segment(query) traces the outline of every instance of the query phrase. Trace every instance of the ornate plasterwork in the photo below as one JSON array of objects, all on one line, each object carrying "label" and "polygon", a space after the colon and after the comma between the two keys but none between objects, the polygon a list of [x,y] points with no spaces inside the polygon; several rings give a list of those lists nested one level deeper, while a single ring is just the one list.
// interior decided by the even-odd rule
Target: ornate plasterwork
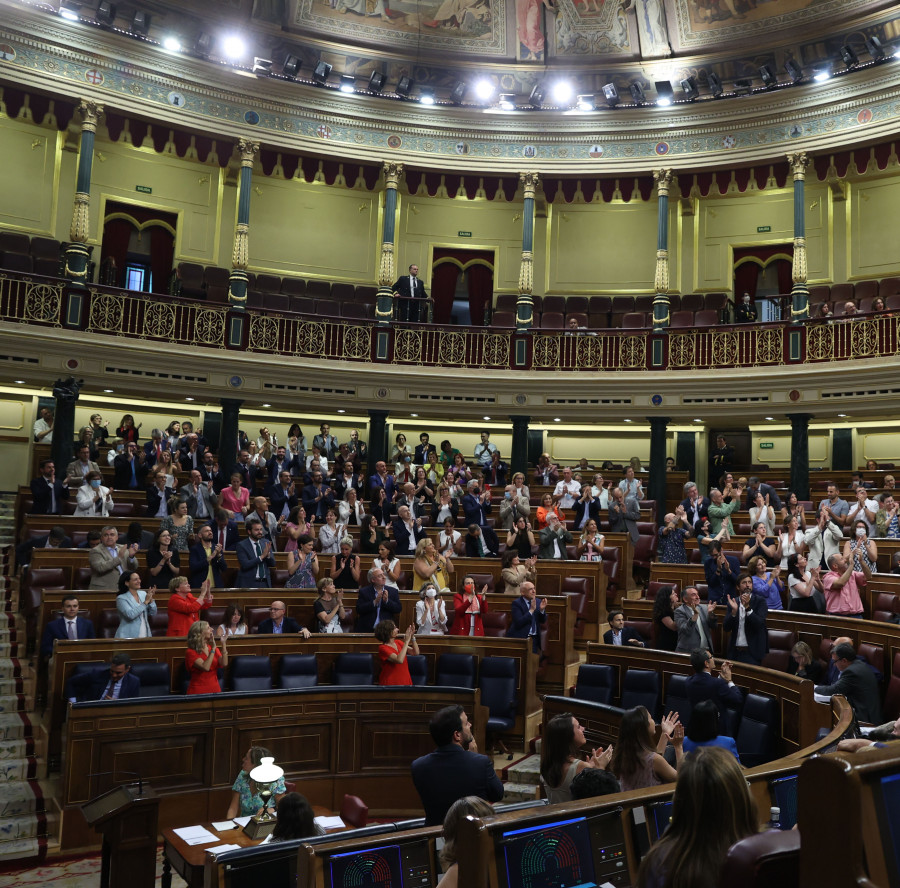
[{"label": "ornate plasterwork", "polygon": [[663,110],[598,112],[586,115],[545,112],[504,114],[445,107],[431,108],[370,97],[341,95],[291,83],[251,78],[186,58],[168,56],[137,43],[92,31],[94,54],[75,48],[65,24],[52,19],[24,20],[29,13],[24,9],[22,27],[0,26],[0,42],[15,48],[13,59],[0,55],[0,80],[50,91],[76,101],[87,99],[149,117],[159,124],[204,132],[227,140],[250,139],[270,148],[324,153],[345,159],[391,160],[446,169],[472,169],[474,159],[482,170],[513,171],[536,164],[541,171],[604,175],[646,171],[662,162],[673,168],[772,162],[791,151],[816,151],[893,137],[900,120],[900,64],[891,63],[803,89],[783,90],[735,101],[708,102]]}]

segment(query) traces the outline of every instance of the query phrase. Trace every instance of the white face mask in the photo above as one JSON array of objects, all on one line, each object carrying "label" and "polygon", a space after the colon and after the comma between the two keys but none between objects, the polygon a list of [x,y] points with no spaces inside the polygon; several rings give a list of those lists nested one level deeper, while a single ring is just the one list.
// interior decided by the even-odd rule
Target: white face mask
[{"label": "white face mask", "polygon": [[431,599],[435,598],[436,594],[435,590],[432,588],[428,588],[425,593],[427,598]]},{"label": "white face mask", "polygon": [[861,538],[862,537],[866,536],[867,532],[868,531],[864,528],[860,527],[856,529],[856,536]]}]

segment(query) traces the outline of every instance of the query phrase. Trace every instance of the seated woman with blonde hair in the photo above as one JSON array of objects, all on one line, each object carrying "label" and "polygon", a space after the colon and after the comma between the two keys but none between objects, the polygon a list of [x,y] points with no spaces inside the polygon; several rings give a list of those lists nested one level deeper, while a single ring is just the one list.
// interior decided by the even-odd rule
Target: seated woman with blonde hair
[{"label": "seated woman with blonde hair", "polygon": [[476,796],[470,796],[459,799],[452,804],[445,817],[443,825],[444,845],[440,853],[440,861],[444,872],[438,883],[438,888],[458,888],[458,864],[459,854],[457,846],[457,834],[460,824],[469,816],[481,818],[493,814],[493,808],[490,803]]},{"label": "seated woman with blonde hair", "polygon": [[433,539],[427,537],[419,541],[416,547],[413,565],[414,576],[413,585],[413,591],[419,591],[428,583],[433,583],[440,591],[449,590],[449,576],[454,570],[452,559],[446,559],[443,554],[438,553]]}]

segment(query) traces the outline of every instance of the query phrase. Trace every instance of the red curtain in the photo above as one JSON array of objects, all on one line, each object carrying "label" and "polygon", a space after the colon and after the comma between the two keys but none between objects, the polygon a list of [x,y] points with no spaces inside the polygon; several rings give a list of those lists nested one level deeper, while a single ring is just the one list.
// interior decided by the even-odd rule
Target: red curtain
[{"label": "red curtain", "polygon": [[152,292],[160,294],[168,293],[169,281],[172,271],[174,251],[174,237],[167,229],[161,226],[153,226],[144,230],[150,235],[150,255],[152,279]]},{"label": "red curtain", "polygon": [[776,265],[779,291],[779,295],[786,295],[790,293],[792,289],[792,262],[785,259],[774,260]]},{"label": "red curtain", "polygon": [[759,275],[761,268],[755,261],[747,261],[734,269],[734,291],[735,299],[739,300],[745,292],[750,294],[751,298],[755,297]]},{"label": "red curtain", "polygon": [[103,233],[101,253],[101,265],[108,258],[114,259],[117,268],[115,286],[124,287],[124,272],[127,259],[128,248],[131,236],[135,229],[131,223],[123,219],[114,219],[105,223]]},{"label": "red curtain", "polygon": [[431,295],[433,303],[433,323],[438,324],[450,324],[452,304],[460,269],[455,262],[444,262],[432,267]]},{"label": "red curtain", "polygon": [[467,268],[470,315],[473,326],[484,325],[486,308],[491,305],[493,292],[493,268],[478,264],[473,264]]}]

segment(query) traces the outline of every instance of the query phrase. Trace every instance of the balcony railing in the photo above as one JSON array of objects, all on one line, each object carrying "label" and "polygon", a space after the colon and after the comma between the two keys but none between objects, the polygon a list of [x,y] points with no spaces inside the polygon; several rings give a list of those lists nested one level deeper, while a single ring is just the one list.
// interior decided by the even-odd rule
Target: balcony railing
[{"label": "balcony railing", "polygon": [[[890,356],[898,353],[898,318],[888,314],[870,314],[832,320],[811,320],[799,325],[777,323],[670,330],[664,334],[630,329],[579,332],[536,330],[524,334],[511,330],[409,324],[379,327],[373,321],[310,316],[252,310],[242,314],[225,305],[94,286],[85,291],[70,290],[68,281],[0,271],[0,321],[68,329],[96,335],[244,352],[382,364],[551,372],[566,371],[625,371],[736,368],[839,361]],[[240,336],[235,339],[233,319],[242,319]]]}]

